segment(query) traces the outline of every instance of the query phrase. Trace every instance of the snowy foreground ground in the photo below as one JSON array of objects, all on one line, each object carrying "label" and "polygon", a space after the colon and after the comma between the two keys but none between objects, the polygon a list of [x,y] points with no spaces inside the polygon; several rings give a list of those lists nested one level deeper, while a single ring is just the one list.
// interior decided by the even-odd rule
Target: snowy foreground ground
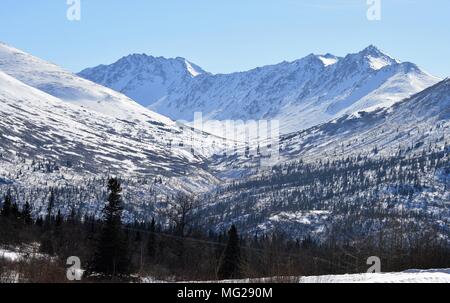
[{"label": "snowy foreground ground", "polygon": [[300,279],[300,283],[450,283],[450,269],[438,269],[434,270],[410,270],[398,273],[363,274],[341,275],[318,276],[314,277],[304,277]]},{"label": "snowy foreground ground", "polygon": [[35,252],[37,247],[29,246],[21,251],[20,253],[18,249],[13,250],[0,248],[0,260],[3,260],[11,262],[16,262],[29,260],[36,259],[41,259],[50,258],[46,255]]},{"label": "snowy foreground ground", "polygon": [[[273,282],[318,283],[450,283],[450,269],[432,269],[428,270],[409,270],[397,273],[361,274],[334,275],[299,277],[282,277],[276,278],[254,279],[233,280],[225,281],[220,281],[227,283],[269,283]],[[150,278],[143,279],[143,283],[165,283],[162,281],[157,281]],[[217,282],[206,282],[209,283],[219,283]],[[192,283],[190,282],[181,282],[184,283]]]},{"label": "snowy foreground ground", "polygon": [[[299,277],[284,277],[276,278],[254,279],[233,280],[229,281],[222,281],[228,283],[260,283],[281,282],[316,283],[450,283],[450,269],[432,269],[428,270],[409,270],[397,273],[361,274],[334,275]],[[35,254],[19,253],[4,249],[0,249],[0,259],[6,260],[12,262],[43,257],[39,254]],[[165,283],[165,281],[158,281],[151,278],[143,278],[141,282],[148,283]]]}]

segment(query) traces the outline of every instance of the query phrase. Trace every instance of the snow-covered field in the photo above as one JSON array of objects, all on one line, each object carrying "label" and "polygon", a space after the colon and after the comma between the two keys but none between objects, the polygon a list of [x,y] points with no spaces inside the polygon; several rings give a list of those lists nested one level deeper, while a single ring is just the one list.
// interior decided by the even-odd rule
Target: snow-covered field
[{"label": "snow-covered field", "polygon": [[[413,269],[401,272],[385,273],[369,273],[357,274],[335,275],[314,276],[296,277],[277,277],[258,279],[253,279],[231,280],[213,282],[209,281],[206,283],[281,283],[334,283],[450,283],[450,269],[440,269],[418,270]],[[143,279],[143,283],[162,283],[162,281],[158,281],[150,278]],[[181,282],[184,283],[192,283],[190,282]]]},{"label": "snow-covered field", "polygon": [[300,283],[450,283],[450,269],[436,269],[432,270],[412,270],[396,273],[355,274],[347,275],[338,275],[318,276],[304,277],[300,278]]},{"label": "snow-covered field", "polygon": [[[439,269],[419,270],[414,269],[396,273],[372,273],[337,275],[311,276],[299,277],[278,277],[258,279],[249,279],[235,280],[219,281],[225,283],[260,283],[283,282],[306,283],[450,283],[450,269]],[[45,257],[44,255],[36,253],[21,253],[16,250],[0,249],[0,260],[5,260],[11,262],[16,262],[24,260],[37,259]],[[151,277],[142,278],[142,283],[168,283]],[[197,282],[181,282],[184,283],[199,283]],[[219,283],[217,282],[207,281],[210,283]]]}]

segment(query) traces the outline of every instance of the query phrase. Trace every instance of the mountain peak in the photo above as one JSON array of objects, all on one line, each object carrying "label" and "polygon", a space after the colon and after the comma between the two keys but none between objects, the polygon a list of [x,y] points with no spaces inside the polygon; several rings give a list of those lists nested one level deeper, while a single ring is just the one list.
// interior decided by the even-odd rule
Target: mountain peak
[{"label": "mountain peak", "polygon": [[322,67],[326,67],[334,64],[338,62],[340,58],[331,54],[328,53],[324,55],[319,55],[312,53],[300,59],[293,61],[292,63],[308,65],[316,65]]},{"label": "mountain peak", "polygon": [[360,53],[370,55],[385,55],[379,48],[372,44],[371,44],[360,52]]},{"label": "mountain peak", "polygon": [[360,64],[369,68],[373,70],[379,70],[387,66],[398,64],[401,62],[393,58],[382,51],[377,47],[373,45],[369,45],[369,46],[359,52],[355,54],[351,54],[346,57],[348,60],[355,61],[355,60]]},{"label": "mountain peak", "polygon": [[359,52],[341,58],[325,51],[319,55],[314,53],[293,61],[260,67],[246,72],[213,75],[206,73],[199,76],[197,67],[183,58],[172,59],[169,63],[149,65],[141,68],[142,64],[130,69],[126,66],[112,66],[82,74],[82,76],[121,92],[153,110],[176,120],[192,121],[195,112],[201,112],[211,120],[223,120],[238,119],[243,120],[274,119],[282,121],[281,132],[285,133],[307,128],[345,114],[376,107],[388,107],[434,84],[440,80],[423,73],[418,73],[412,64],[405,63],[401,64],[372,45]]},{"label": "mountain peak", "polygon": [[[131,65],[131,67],[127,67],[128,70],[133,69],[138,69],[157,70],[162,73],[184,72],[193,77],[206,73],[202,68],[195,64],[182,57],[171,58],[161,57],[163,56],[157,57],[143,53],[141,54],[135,53],[123,57],[111,65],[110,67],[126,65]],[[87,69],[79,73],[84,74],[88,70],[92,69]],[[100,66],[105,67],[104,64]]]}]

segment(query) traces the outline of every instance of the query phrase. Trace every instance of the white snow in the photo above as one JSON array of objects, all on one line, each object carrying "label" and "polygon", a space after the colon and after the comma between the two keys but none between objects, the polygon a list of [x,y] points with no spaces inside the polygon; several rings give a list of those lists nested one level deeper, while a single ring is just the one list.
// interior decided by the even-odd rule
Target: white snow
[{"label": "white snow", "polygon": [[341,275],[316,276],[306,277],[301,277],[299,283],[450,283],[450,269],[436,269],[434,270],[410,270],[398,273],[373,273]]},{"label": "white snow", "polygon": [[371,68],[375,70],[379,70],[386,66],[390,65],[391,63],[391,61],[386,59],[387,58],[379,57],[368,56],[367,58],[368,58]]},{"label": "white snow", "polygon": [[0,71],[5,73],[30,86],[38,89],[61,100],[85,107],[91,110],[120,119],[145,122],[145,121],[152,120],[167,124],[174,124],[171,120],[161,115],[150,111],[124,95],[110,89],[94,83],[69,72],[54,64],[45,61],[24,52],[2,43],[0,43]]},{"label": "white snow", "polygon": [[[0,71],[0,138],[0,152],[20,155],[22,157],[28,156],[30,160],[42,157],[55,160],[60,159],[64,164],[67,159],[87,166],[83,173],[92,173],[113,168],[123,176],[132,175],[153,176],[163,167],[167,176],[177,175],[181,172],[195,171],[196,177],[185,188],[200,192],[208,189],[206,179],[210,182],[209,186],[213,186],[216,182],[213,176],[194,165],[201,163],[204,158],[221,151],[223,141],[206,134],[199,134],[187,128],[182,129],[176,125],[156,124],[140,122],[132,123],[89,109],[84,109],[80,106],[54,97],[36,88],[30,86]],[[6,161],[0,161],[0,176],[7,176],[18,170],[22,162]],[[28,172],[21,177],[25,184],[34,184],[34,173]],[[168,149],[169,142],[183,142],[188,147],[180,147],[175,143]],[[169,188],[174,188],[178,182],[174,180],[165,185]],[[68,172],[65,176],[70,178],[76,172]],[[196,154],[190,153],[191,144]]]},{"label": "white snow", "polygon": [[189,61],[185,60],[186,67],[188,71],[193,77],[197,77],[197,76],[202,74],[204,72],[196,70],[193,66]]},{"label": "white snow", "polygon": [[[323,55],[311,55],[299,60],[261,67],[248,71],[229,74],[205,74],[200,77],[196,76],[199,69],[187,62],[188,77],[185,67],[174,68],[173,59],[144,60],[138,61],[145,67],[140,67],[135,63],[127,63],[122,60],[108,66],[101,66],[83,71],[80,75],[124,93],[152,110],[176,120],[193,122],[195,112],[201,112],[205,120],[211,121],[242,120],[240,121],[279,120],[282,134],[306,129],[329,121],[347,114],[363,110],[388,107],[436,83],[441,80],[422,71],[410,63],[401,63],[380,51],[373,45],[358,53],[341,58],[329,54]],[[213,128],[206,129],[219,137],[221,132],[214,132]],[[124,72],[125,65],[131,74]]]},{"label": "white snow", "polygon": [[[428,270],[409,270],[401,272],[381,273],[367,273],[357,274],[335,275],[314,276],[292,277],[275,277],[256,279],[226,280],[222,281],[194,281],[178,282],[181,283],[265,283],[276,282],[305,283],[314,283],[318,284],[323,283],[450,283],[450,269],[432,269]],[[146,277],[141,279],[142,283],[168,283],[152,277]]]},{"label": "white snow", "polygon": [[27,261],[33,259],[51,259],[51,257],[45,254],[43,254],[36,252],[36,246],[28,246],[26,247],[21,247],[23,248],[18,247],[11,249],[0,248],[0,259],[2,259],[11,262]]},{"label": "white snow", "polygon": [[339,60],[338,58],[334,58],[330,57],[319,56],[318,58],[323,62],[324,66],[328,66],[336,64]]},{"label": "white snow", "polygon": [[21,254],[16,252],[11,251],[3,249],[0,249],[0,259],[2,259],[13,262],[19,261],[21,258]]}]

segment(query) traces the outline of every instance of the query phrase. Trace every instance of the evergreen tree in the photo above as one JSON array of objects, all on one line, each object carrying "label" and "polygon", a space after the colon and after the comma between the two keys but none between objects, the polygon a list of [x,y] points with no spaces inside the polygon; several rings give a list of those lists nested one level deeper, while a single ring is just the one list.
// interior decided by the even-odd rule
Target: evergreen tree
[{"label": "evergreen tree", "polygon": [[21,216],[19,208],[17,204],[18,203],[13,203],[12,207],[11,208],[11,215],[13,218],[19,220]]},{"label": "evergreen tree", "polygon": [[5,217],[9,217],[11,215],[12,207],[12,200],[11,195],[9,190],[4,198],[4,201],[1,212],[1,215]]},{"label": "evergreen tree", "polygon": [[27,225],[31,225],[33,222],[31,211],[31,206],[28,201],[27,201],[24,206],[22,210],[22,216],[23,222]]},{"label": "evergreen tree", "polygon": [[228,242],[222,257],[219,269],[217,274],[219,279],[237,279],[241,277],[240,268],[241,256],[240,252],[239,239],[236,227],[233,225],[228,233]]},{"label": "evergreen tree", "polygon": [[142,242],[142,238],[141,233],[140,231],[137,231],[135,235],[135,237],[134,241],[138,243]]},{"label": "evergreen tree", "polygon": [[55,205],[55,195],[53,190],[51,190],[51,191],[48,203],[47,210],[46,223],[48,227],[50,226],[53,218],[53,209]]},{"label": "evergreen tree", "polygon": [[95,272],[103,273],[109,276],[115,276],[129,273],[130,267],[130,259],[128,253],[127,243],[122,224],[121,218],[123,209],[121,193],[122,189],[119,180],[115,178],[109,180],[108,184],[108,188],[110,192],[107,203],[103,211],[103,226],[98,244],[97,250],[93,261],[92,268]]},{"label": "evergreen tree", "polygon": [[59,209],[56,217],[55,220],[55,226],[58,228],[62,225],[63,221],[63,217],[60,210]]},{"label": "evergreen tree", "polygon": [[150,225],[148,237],[147,242],[147,252],[148,256],[152,259],[155,257],[156,247],[156,236],[155,234],[156,230],[156,226],[154,218],[153,218]]},{"label": "evergreen tree", "polygon": [[36,226],[37,226],[42,228],[44,224],[44,221],[42,217],[41,216],[36,219],[36,224],[35,222]]}]

